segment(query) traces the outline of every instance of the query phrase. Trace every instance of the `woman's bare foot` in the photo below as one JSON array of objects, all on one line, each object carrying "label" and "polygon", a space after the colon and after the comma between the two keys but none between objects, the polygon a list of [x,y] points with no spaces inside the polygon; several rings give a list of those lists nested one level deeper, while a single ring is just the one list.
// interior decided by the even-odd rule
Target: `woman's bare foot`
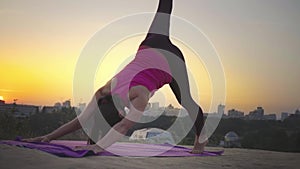
[{"label": "woman's bare foot", "polygon": [[195,154],[200,154],[204,152],[204,147],[208,144],[208,140],[206,140],[206,141],[202,143],[198,143],[194,145],[194,147],[190,153]]}]

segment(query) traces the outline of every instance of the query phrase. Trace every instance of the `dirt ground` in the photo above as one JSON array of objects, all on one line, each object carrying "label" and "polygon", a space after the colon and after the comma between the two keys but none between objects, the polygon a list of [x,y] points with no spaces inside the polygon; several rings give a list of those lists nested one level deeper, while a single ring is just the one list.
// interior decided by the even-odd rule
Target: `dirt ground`
[{"label": "dirt ground", "polygon": [[[193,169],[197,168],[204,169],[255,169],[259,168],[268,169],[298,169],[300,165],[300,153],[287,153],[267,151],[242,149],[225,149],[223,156],[211,157],[150,157],[144,158],[114,157],[92,156],[78,159],[72,158],[63,158],[39,151],[5,145],[0,145],[0,168],[3,169],[78,169],[103,169],[107,168],[112,169],[118,168],[127,169],[136,169],[140,168],[151,169],[161,168],[168,169],[184,168]],[[212,148],[208,147],[207,150],[219,150],[222,148]]]}]

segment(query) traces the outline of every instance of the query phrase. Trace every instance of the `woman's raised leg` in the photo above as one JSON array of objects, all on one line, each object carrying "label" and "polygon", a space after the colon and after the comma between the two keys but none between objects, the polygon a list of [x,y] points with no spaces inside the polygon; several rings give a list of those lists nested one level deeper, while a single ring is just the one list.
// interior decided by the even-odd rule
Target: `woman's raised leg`
[{"label": "woman's raised leg", "polygon": [[152,23],[148,32],[146,39],[151,36],[155,34],[158,35],[163,35],[169,37],[170,21],[170,16],[172,11],[173,5],[173,0],[160,0],[159,3],[157,11]]}]

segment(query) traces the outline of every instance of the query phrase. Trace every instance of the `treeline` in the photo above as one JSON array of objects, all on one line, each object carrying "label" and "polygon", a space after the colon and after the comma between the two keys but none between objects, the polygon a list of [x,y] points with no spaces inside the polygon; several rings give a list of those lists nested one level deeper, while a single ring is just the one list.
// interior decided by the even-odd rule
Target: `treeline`
[{"label": "treeline", "polygon": [[[223,140],[226,133],[233,131],[237,133],[240,137],[242,147],[245,148],[261,149],[277,151],[300,152],[300,117],[292,117],[282,121],[261,121],[234,119],[222,119],[213,135],[209,138],[209,144],[212,146],[218,146],[221,140]],[[13,139],[17,136],[32,137],[43,135],[54,130],[60,126],[76,117],[75,109],[62,109],[61,111],[54,113],[38,113],[31,116],[29,118],[21,119],[14,118],[10,113],[0,112],[0,140],[9,139]],[[191,124],[186,122],[190,121],[189,117],[183,117],[179,118],[170,116],[164,116],[164,115],[157,118],[151,117],[143,117],[142,121],[150,121],[143,123],[137,123],[133,128],[128,131],[127,135],[130,136],[134,130],[145,128],[153,128],[151,127],[160,128],[166,130],[170,129],[171,126],[174,127],[174,122],[177,122],[176,132],[171,132],[176,140],[176,138],[178,133],[188,133],[180,143],[183,144],[192,145],[194,140],[194,132],[190,128]],[[65,139],[86,139],[84,132],[79,131],[63,137]]]},{"label": "treeline", "polygon": [[[5,139],[15,139],[17,135],[18,136],[22,136],[24,138],[34,137],[43,135],[48,133],[54,130],[69,121],[75,118],[76,116],[75,110],[72,108],[62,108],[60,111],[51,113],[42,113],[42,112],[34,114],[27,118],[16,118],[9,112],[0,112],[0,139],[4,140]],[[80,132],[76,132],[75,134],[72,134],[65,137],[65,138],[69,138],[76,139],[78,138]]]},{"label": "treeline", "polygon": [[[277,151],[296,152],[300,152],[300,117],[294,117],[296,116],[285,119],[284,121],[276,121],[254,120],[230,119],[221,119],[220,123],[213,134],[209,139],[209,146],[219,146],[220,141],[224,140],[224,137],[228,132],[233,131],[239,135],[242,148],[259,149]],[[147,127],[154,127],[161,128],[165,130],[169,129],[169,127],[173,125],[173,123],[176,119],[176,117],[160,116],[160,117],[148,123],[140,124],[135,125],[130,131],[128,135],[135,130]],[[180,144],[184,144],[193,145],[194,139],[194,131],[190,130],[185,138],[181,142]],[[184,129],[188,127],[185,123],[182,123],[182,128]],[[176,132],[171,134],[176,137]],[[182,119],[181,121],[186,121],[186,119]]]},{"label": "treeline", "polygon": [[296,152],[300,152],[300,117],[291,117],[293,118],[288,118],[283,121],[272,121],[252,120],[230,119],[222,119],[219,125],[214,133],[211,137],[210,140],[213,144],[217,145],[220,140],[224,139],[224,136],[227,132],[232,131],[236,132],[240,137],[241,141],[242,148],[259,149],[278,151]]}]

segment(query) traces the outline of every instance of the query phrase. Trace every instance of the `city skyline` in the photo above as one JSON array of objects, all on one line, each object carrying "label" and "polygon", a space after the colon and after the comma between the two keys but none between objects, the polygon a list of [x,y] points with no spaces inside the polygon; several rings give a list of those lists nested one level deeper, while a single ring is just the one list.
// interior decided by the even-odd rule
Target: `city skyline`
[{"label": "city skyline", "polygon": [[[236,112],[239,114],[237,118],[241,118],[246,117],[250,115],[260,109],[262,109],[262,115],[266,115],[266,116],[275,114],[277,120],[288,117],[289,115],[294,114],[299,114],[300,110],[299,108],[297,108],[293,111],[289,112],[288,111],[276,112],[265,112],[263,108],[263,107],[258,106],[255,110],[254,107],[251,111],[247,112],[242,111],[244,110],[239,110],[235,108],[229,108],[225,109],[227,105],[219,104],[215,112],[204,112],[203,111],[204,115],[211,114],[223,114],[222,118],[231,117],[231,118],[236,116]],[[6,104],[9,105],[15,104],[23,106],[31,106],[40,107],[41,111],[43,109],[50,109],[48,110],[44,110],[50,112],[54,109],[60,108],[63,107],[70,107],[68,108],[74,107],[81,111],[83,111],[87,104],[88,103],[80,102],[80,103],[76,105],[72,105],[72,103],[70,99],[62,101],[58,101],[52,104],[51,106],[47,105],[31,105],[21,104],[17,103],[17,99],[12,103],[6,103],[4,99],[0,100],[0,105]],[[177,107],[171,104],[167,105],[160,105],[160,102],[149,102],[147,107],[146,107],[145,111],[146,113],[150,106],[152,108],[150,109],[155,109],[157,110],[162,109],[167,110],[171,105],[172,109],[176,109],[178,110],[182,108],[178,107]],[[187,115],[187,111],[184,111],[182,115]],[[155,113],[152,115],[156,115],[157,113]],[[161,112],[158,113],[159,114],[161,114]],[[286,117],[282,117],[282,116],[286,116]]]},{"label": "city skyline", "polygon": [[[192,23],[204,32],[216,47],[223,65],[226,79],[226,99],[224,104],[228,107],[249,112],[259,106],[264,107],[267,112],[293,112],[300,107],[300,82],[299,78],[300,66],[299,48],[300,40],[300,23],[298,18],[299,14],[300,2],[289,0],[284,1],[274,0],[254,0],[206,1],[192,0],[187,3],[183,0],[177,0],[174,4],[174,15],[185,19]],[[0,2],[0,16],[1,20],[0,27],[0,71],[2,72],[0,80],[0,94],[8,103],[18,99],[18,103],[40,105],[52,105],[58,100],[72,99],[72,86],[74,72],[77,60],[83,47],[93,34],[113,20],[132,14],[148,12],[155,12],[158,1],[145,1],[131,0],[130,3],[119,0],[107,1],[95,0],[88,2],[81,0],[75,2],[69,1],[48,0],[42,1],[30,0],[26,1],[16,0],[5,0]],[[196,54],[192,53],[186,46],[176,39],[172,39],[184,52],[188,66],[195,78],[195,82],[192,86],[192,95],[203,108],[205,112],[210,110],[213,91],[211,86],[210,75],[204,63],[195,60]],[[125,40],[113,48],[107,55],[116,58],[99,71],[94,83],[95,90],[111,78],[122,63],[135,52],[144,35],[140,35]],[[157,97],[163,103],[179,106],[167,85]],[[83,102],[88,102],[91,96],[82,96]],[[115,7],[116,2],[122,4]],[[124,26],[120,30],[128,28]],[[178,28],[170,26],[175,30]]]}]

